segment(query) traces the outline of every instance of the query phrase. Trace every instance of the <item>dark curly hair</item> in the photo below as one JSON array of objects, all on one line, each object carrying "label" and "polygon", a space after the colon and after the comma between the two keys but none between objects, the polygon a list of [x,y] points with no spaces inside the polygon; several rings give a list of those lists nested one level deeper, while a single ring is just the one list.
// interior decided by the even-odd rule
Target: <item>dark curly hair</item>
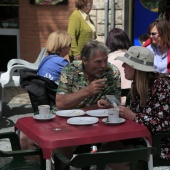
[{"label": "dark curly hair", "polygon": [[76,0],[75,5],[75,6],[77,9],[81,9],[87,4],[87,0]]}]

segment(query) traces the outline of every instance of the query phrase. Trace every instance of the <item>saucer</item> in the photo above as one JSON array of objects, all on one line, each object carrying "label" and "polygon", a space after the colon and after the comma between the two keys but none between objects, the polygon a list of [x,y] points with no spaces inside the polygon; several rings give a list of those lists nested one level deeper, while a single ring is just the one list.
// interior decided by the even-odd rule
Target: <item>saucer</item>
[{"label": "saucer", "polygon": [[34,119],[43,121],[50,120],[56,117],[55,116],[54,114],[48,114],[47,117],[42,117],[38,114],[33,116]]},{"label": "saucer", "polygon": [[120,118],[119,117],[118,122],[109,122],[108,123],[107,118],[103,118],[105,119],[102,119],[102,123],[103,122],[109,125],[117,125],[121,124],[125,122],[125,119],[124,118]]}]

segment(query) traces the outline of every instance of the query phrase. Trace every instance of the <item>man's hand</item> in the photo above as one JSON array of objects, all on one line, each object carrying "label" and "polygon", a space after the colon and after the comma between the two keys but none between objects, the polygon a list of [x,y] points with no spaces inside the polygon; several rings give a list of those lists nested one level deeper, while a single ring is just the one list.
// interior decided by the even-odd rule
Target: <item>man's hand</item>
[{"label": "man's hand", "polygon": [[99,108],[101,109],[105,109],[113,107],[112,106],[107,100],[101,99],[97,102]]},{"label": "man's hand", "polygon": [[102,92],[102,91],[109,85],[105,84],[107,80],[108,79],[102,78],[104,79],[100,79],[92,81],[86,88],[86,89],[89,93],[90,96],[93,96],[98,94]]}]

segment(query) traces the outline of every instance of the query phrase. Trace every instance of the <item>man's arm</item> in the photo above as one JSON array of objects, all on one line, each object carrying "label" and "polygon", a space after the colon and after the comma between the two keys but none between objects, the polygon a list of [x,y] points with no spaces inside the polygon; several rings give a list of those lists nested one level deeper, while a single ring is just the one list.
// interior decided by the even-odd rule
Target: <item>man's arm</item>
[{"label": "man's arm", "polygon": [[[99,79],[97,80],[96,80],[92,82],[86,87],[83,88],[78,91],[71,94],[57,94],[56,97],[56,105],[58,109],[69,109],[74,107],[80,103],[82,101],[89,96],[93,96],[98,94],[101,93],[104,88],[106,88],[107,85],[105,84],[106,80],[107,79]],[[97,105],[94,107],[97,108]]]}]

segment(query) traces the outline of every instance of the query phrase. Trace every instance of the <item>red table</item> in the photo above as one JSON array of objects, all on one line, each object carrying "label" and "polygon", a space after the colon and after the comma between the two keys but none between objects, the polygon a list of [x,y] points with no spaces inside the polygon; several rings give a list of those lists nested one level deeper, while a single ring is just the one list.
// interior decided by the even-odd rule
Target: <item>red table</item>
[{"label": "red table", "polygon": [[98,143],[103,142],[116,141],[125,139],[138,138],[145,138],[151,145],[151,135],[147,128],[144,126],[134,122],[135,121],[126,120],[126,122],[120,125],[112,126],[114,125],[107,125],[103,123],[101,118],[97,124],[85,126],[81,126],[71,125],[67,124],[67,118],[63,118],[56,116],[53,120],[47,121],[38,121],[33,119],[33,117],[26,117],[18,119],[16,126],[19,130],[23,132],[31,139],[42,148],[44,157],[46,159],[50,159],[52,150],[56,148],[64,147],[69,146],[74,146],[88,144]]}]

